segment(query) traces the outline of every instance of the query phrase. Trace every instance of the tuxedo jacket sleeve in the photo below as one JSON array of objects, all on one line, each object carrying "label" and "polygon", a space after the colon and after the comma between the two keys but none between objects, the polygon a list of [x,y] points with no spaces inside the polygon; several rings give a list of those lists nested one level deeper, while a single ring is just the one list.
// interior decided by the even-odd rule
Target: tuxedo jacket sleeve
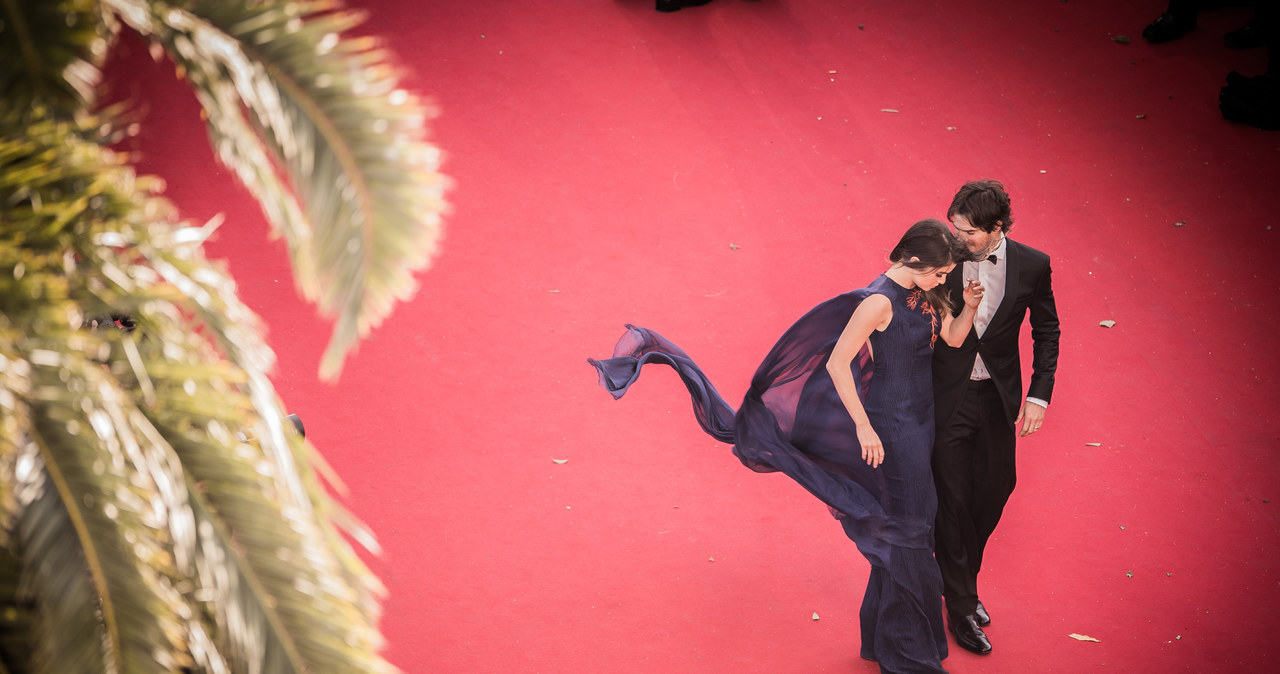
[{"label": "tuxedo jacket sleeve", "polygon": [[[953,348],[939,340],[934,353],[933,373],[937,420],[939,426],[945,425],[955,411],[969,381],[976,355],[980,354],[999,392],[1009,423],[1014,420],[1024,397],[1019,341],[1022,323],[1029,317],[1033,344],[1032,375],[1024,395],[1051,401],[1058,356],[1060,328],[1052,289],[1050,259],[1048,254],[1009,239],[1007,243],[1005,294],[982,338],[972,328],[961,347]],[[949,275],[947,285],[957,315],[963,306],[963,268],[958,264],[956,272]]]}]

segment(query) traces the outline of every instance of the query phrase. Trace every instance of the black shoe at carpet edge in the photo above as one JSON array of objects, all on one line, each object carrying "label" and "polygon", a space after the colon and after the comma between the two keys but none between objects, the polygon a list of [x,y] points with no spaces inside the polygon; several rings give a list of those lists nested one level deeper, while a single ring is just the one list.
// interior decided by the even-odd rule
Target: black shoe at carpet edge
[{"label": "black shoe at carpet edge", "polygon": [[1255,89],[1245,89],[1230,85],[1221,89],[1219,100],[1219,108],[1224,119],[1271,131],[1280,130],[1280,95],[1275,91],[1268,92]]},{"label": "black shoe at carpet edge", "polygon": [[991,619],[984,605],[979,601],[977,604],[974,615],[977,619],[979,626],[984,627],[990,625]]},{"label": "black shoe at carpet edge", "polygon": [[1226,79],[1228,86],[1238,86],[1247,85],[1253,78],[1248,77],[1241,74],[1237,71],[1233,70],[1227,74]]},{"label": "black shoe at carpet edge", "polygon": [[1227,86],[1221,88],[1222,95],[1238,98],[1268,106],[1280,103],[1280,78],[1267,74],[1250,77],[1244,76],[1235,71],[1231,71],[1227,76]]},{"label": "black shoe at carpet edge", "polygon": [[661,12],[675,12],[682,8],[708,4],[712,0],[655,0],[655,10]]},{"label": "black shoe at carpet edge", "polygon": [[1142,30],[1142,37],[1150,43],[1164,43],[1177,39],[1196,27],[1196,19],[1179,18],[1171,12],[1166,12]]},{"label": "black shoe at carpet edge", "polygon": [[1268,36],[1266,30],[1255,16],[1244,26],[1236,30],[1226,33],[1223,38],[1224,43],[1228,48],[1237,49],[1251,49],[1266,45]]},{"label": "black shoe at carpet edge", "polygon": [[977,654],[984,655],[989,654],[992,649],[991,643],[978,623],[977,617],[972,614],[962,616],[951,615],[949,622],[951,631],[955,637],[958,644],[964,649]]}]

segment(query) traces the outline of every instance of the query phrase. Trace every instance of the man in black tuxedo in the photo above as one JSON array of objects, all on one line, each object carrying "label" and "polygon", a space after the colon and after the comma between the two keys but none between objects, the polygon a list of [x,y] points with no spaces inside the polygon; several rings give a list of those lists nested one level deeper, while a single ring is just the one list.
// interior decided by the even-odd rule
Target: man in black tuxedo
[{"label": "man in black tuxedo", "polygon": [[[966,183],[955,196],[946,216],[977,262],[959,264],[946,281],[954,306],[963,307],[962,290],[967,279],[976,279],[986,291],[966,341],[957,349],[940,342],[935,349],[933,368],[937,429],[932,466],[939,500],[936,528],[936,558],[941,570],[950,628],[962,648],[981,654],[989,653],[992,645],[982,629],[991,619],[978,597],[977,579],[986,545],[1015,486],[1015,438],[1031,435],[1041,427],[1052,393],[1058,353],[1059,325],[1051,284],[1050,258],[1045,253],[1007,238],[1013,224],[1008,194],[997,180],[984,180]],[[1021,326],[1029,313],[1033,346],[1032,373],[1024,400],[1019,345]]]}]

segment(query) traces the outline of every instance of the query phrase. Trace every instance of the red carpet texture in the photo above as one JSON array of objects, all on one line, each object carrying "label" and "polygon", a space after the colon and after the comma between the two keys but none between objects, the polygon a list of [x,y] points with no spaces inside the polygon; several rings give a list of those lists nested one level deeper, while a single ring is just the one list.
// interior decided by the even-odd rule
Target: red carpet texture
[{"label": "red carpet texture", "polygon": [[1020,442],[1020,483],[988,552],[981,581],[995,652],[983,658],[952,647],[950,672],[1260,672],[1280,668],[1280,416],[1276,415],[1280,134],[1223,121],[1216,100],[1228,71],[1261,74],[1266,52],[1227,50],[1220,37],[1250,19],[1249,9],[1206,10],[1191,35],[1156,47],[1138,37],[1165,1],[1043,0],[724,0],[666,15],[644,0],[364,0],[368,33],[381,36],[441,112],[432,129],[455,185],[443,253],[421,279],[422,289],[350,357],[337,386],[318,381],[319,356],[330,329],[294,291],[285,254],[247,193],[211,156],[193,96],[137,42],[123,44],[110,84],[150,110],[136,149],[142,171],[162,175],[184,215],[198,221],[226,213],[210,255],[227,260],[245,298],[269,323],[280,394],[351,489],[345,502],[376,531],[385,553],[371,563],[391,590],[384,622],[389,658],[407,672],[875,672],[858,654],[857,612],[869,567],[822,505],[782,476],[753,474],[697,427],[675,374],[655,368],[619,403],[602,390],[585,358],[608,356],[627,321],[653,328],[682,345],[735,401],[768,347],[796,317],[823,299],[867,283],[886,267],[886,251],[914,220],[943,216],[953,191],[968,179],[1000,178],[1014,197],[1015,238],[1052,254],[1063,339],[1056,393],[1042,433]]}]

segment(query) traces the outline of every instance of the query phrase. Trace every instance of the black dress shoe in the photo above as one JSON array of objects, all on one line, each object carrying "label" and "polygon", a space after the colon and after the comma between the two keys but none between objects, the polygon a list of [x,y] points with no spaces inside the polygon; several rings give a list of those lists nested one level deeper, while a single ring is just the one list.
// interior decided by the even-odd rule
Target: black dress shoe
[{"label": "black dress shoe", "polygon": [[958,644],[963,648],[976,654],[985,655],[991,652],[992,646],[979,624],[976,615],[971,614],[963,616],[950,616],[950,629],[955,636]]},{"label": "black dress shoe", "polygon": [[1142,35],[1144,39],[1151,43],[1164,43],[1177,39],[1196,27],[1196,20],[1192,18],[1180,18],[1170,12],[1165,12],[1143,30]]},{"label": "black dress shoe", "polygon": [[974,614],[977,619],[979,625],[983,627],[988,626],[991,622],[990,616],[981,602],[978,602]]},{"label": "black dress shoe", "polygon": [[1220,90],[1219,105],[1222,116],[1227,120],[1244,123],[1266,130],[1280,130],[1280,78],[1269,75],[1263,75],[1255,77],[1245,77],[1233,72],[1228,75],[1228,85]]},{"label": "black dress shoe", "polygon": [[712,0],[655,0],[655,9],[660,12],[674,12],[684,7],[698,6],[707,4]]},{"label": "black dress shoe", "polygon": [[1255,17],[1243,27],[1225,34],[1223,39],[1226,46],[1233,49],[1250,49],[1267,45],[1268,32],[1261,22]]}]

